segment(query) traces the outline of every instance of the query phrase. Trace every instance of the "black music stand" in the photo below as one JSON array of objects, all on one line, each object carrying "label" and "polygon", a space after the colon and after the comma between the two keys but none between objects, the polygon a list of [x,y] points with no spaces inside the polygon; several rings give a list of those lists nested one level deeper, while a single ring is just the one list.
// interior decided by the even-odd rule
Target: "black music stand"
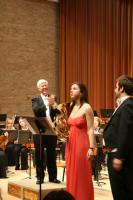
[{"label": "black music stand", "polygon": [[98,115],[96,110],[93,110],[94,117],[97,117]]},{"label": "black music stand", "polygon": [[37,127],[35,122],[35,118],[31,116],[17,115],[15,116],[14,125],[18,131],[19,127],[19,119],[22,118],[25,122],[25,124],[26,122],[29,129],[33,135],[30,136],[32,137],[29,137],[29,143],[28,141],[29,147],[29,151],[30,161],[29,166],[30,164],[29,169],[29,178],[31,178],[31,157],[32,153],[31,144],[33,141],[33,136],[35,134],[39,134],[39,131]]},{"label": "black music stand", "polygon": [[31,132],[28,130],[19,130],[18,137],[18,144],[27,144],[29,142],[29,138],[31,138]]},{"label": "black music stand", "polygon": [[[29,144],[30,146],[30,154],[31,152],[31,141],[32,133],[28,130],[19,130],[18,133],[18,139],[17,137],[18,141],[18,144]],[[32,179],[31,178],[31,154],[30,156],[30,160],[29,173],[29,177],[26,178]]]},{"label": "black music stand", "polygon": [[4,132],[8,132],[8,141],[11,142],[15,142],[13,141],[17,140],[18,135],[18,131],[16,130],[7,130],[9,129],[6,130],[5,128]]},{"label": "black music stand", "polygon": [[[47,134],[52,135],[56,135],[56,133],[53,127],[52,128],[52,124],[49,121],[47,117],[25,117],[24,119],[26,124],[27,124],[28,129],[32,132],[33,135],[39,134],[40,136],[40,150],[41,148],[42,138],[42,134],[41,134],[42,132],[38,129],[37,125],[38,121],[44,128],[45,132],[45,134],[49,135]],[[42,199],[41,190],[41,180],[42,174],[40,170],[40,177],[39,192],[39,196],[40,200]],[[40,156],[39,154],[40,160],[40,168],[41,169],[42,165],[42,155],[43,157],[41,150],[40,152]]]},{"label": "black music stand", "polygon": [[100,111],[101,117],[106,118],[110,118],[112,115],[114,111],[114,109],[110,108],[105,108],[103,109],[104,108],[100,109]]},{"label": "black music stand", "polygon": [[95,131],[94,129],[94,145],[97,149],[97,152],[95,158],[95,168],[94,172],[95,170],[94,176],[98,186],[103,186],[101,185],[106,183],[104,182],[99,181],[99,179],[101,164],[103,162],[101,162],[103,154],[102,150],[103,146],[103,135],[100,131],[100,130]]},{"label": "black music stand", "polygon": [[40,133],[36,125],[36,122],[35,117],[33,117],[25,116],[23,119],[23,120],[27,126],[28,130],[30,131],[31,135],[29,138],[29,143],[28,144],[30,145],[29,150],[30,159],[29,170],[29,177],[31,180],[31,156],[32,154],[31,143],[33,143],[33,135],[40,134]]}]

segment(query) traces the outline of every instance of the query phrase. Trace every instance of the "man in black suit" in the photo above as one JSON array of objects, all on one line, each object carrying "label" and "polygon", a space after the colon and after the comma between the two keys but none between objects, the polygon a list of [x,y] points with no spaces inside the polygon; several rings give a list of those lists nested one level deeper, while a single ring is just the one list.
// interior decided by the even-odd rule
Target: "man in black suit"
[{"label": "man in black suit", "polygon": [[[56,183],[60,183],[60,182],[57,178],[56,156],[56,152],[55,150],[57,142],[57,136],[55,135],[49,135],[49,131],[45,129],[45,127],[38,121],[36,121],[38,127],[40,132],[41,132],[41,145],[40,142],[40,135],[34,135],[35,153],[36,168],[37,184],[41,183],[39,182],[43,183],[45,174],[44,173],[44,168],[45,170],[43,151],[44,151],[44,147],[46,147],[47,157],[47,161],[46,163],[48,171],[49,179],[50,182]],[[32,99],[32,108],[35,116],[38,117],[47,117],[51,124],[54,119],[55,114],[56,116],[57,110],[55,106],[54,101],[54,100],[50,98],[49,99],[48,90],[48,81],[44,80],[45,79],[40,79],[37,83],[37,87],[40,93],[40,95]],[[41,155],[41,159],[40,161],[40,157]],[[40,150],[41,148],[41,152]]]},{"label": "man in black suit", "polygon": [[133,98],[131,97],[133,94],[133,78],[126,75],[123,75],[118,78],[116,83],[115,94],[117,101],[119,104],[115,111],[114,112],[104,131],[104,139],[108,154],[108,158],[107,163],[111,187],[114,200],[133,200]]}]

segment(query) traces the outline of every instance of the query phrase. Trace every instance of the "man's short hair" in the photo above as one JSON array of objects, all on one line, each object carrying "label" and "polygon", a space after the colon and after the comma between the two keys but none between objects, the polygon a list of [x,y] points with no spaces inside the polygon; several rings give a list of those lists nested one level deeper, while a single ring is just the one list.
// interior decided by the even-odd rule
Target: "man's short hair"
[{"label": "man's short hair", "polygon": [[133,77],[127,75],[123,75],[121,76],[117,79],[117,81],[120,89],[121,87],[122,89],[122,86],[127,95],[133,95]]},{"label": "man's short hair", "polygon": [[37,81],[37,87],[41,86],[40,85],[40,84],[45,83],[48,85],[48,81],[44,79],[41,79]]}]

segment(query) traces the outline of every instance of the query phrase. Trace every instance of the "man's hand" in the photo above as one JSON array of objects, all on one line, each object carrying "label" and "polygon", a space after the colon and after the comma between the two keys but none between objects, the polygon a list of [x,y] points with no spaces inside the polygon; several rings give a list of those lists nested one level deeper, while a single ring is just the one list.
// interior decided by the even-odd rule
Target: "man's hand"
[{"label": "man's hand", "polygon": [[114,170],[118,171],[122,170],[123,166],[123,160],[115,158],[113,160],[113,166]]},{"label": "man's hand", "polygon": [[49,106],[50,105],[54,105],[55,101],[56,100],[52,97],[48,97]]}]

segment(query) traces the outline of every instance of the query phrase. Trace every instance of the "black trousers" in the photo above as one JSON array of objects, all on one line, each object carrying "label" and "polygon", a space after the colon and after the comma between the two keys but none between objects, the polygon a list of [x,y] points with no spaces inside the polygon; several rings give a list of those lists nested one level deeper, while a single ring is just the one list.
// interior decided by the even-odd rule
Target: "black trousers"
[{"label": "black trousers", "polygon": [[7,158],[8,166],[14,166],[15,164],[15,159],[14,150],[15,144],[13,143],[7,143],[5,151]]},{"label": "black trousers", "polygon": [[65,154],[66,142],[63,142],[61,146],[61,148],[62,160],[65,160]]},{"label": "black trousers", "polygon": [[115,158],[115,153],[109,153],[108,156],[107,164],[108,168],[109,176],[111,187],[112,192],[114,200],[133,200],[133,164],[131,160],[124,162],[122,170],[118,172],[113,169],[112,164],[113,158]]},{"label": "black trousers", "polygon": [[98,182],[99,178],[99,174],[102,168],[102,166],[101,166],[104,161],[102,160],[104,160],[104,156],[103,153],[102,148],[97,148],[97,154],[95,155],[93,160],[92,161],[92,173],[94,176],[94,180],[97,180]]},{"label": "black trousers", "polygon": [[45,163],[44,159],[45,159],[43,155],[44,150],[44,146],[46,149],[47,160],[46,165],[48,170],[49,180],[49,181],[57,178],[57,174],[56,159],[56,149],[57,140],[57,136],[42,135],[41,138],[41,145],[40,142],[40,135],[34,135],[35,154],[36,172],[37,179],[41,179],[43,180],[45,175],[44,173],[45,167],[44,163]]},{"label": "black trousers", "polygon": [[21,155],[21,169],[24,170],[28,169],[28,149],[24,146],[20,144],[15,144],[14,150],[15,160],[15,165],[16,169],[19,169],[20,165],[20,161],[19,163],[20,160],[19,159]]}]

